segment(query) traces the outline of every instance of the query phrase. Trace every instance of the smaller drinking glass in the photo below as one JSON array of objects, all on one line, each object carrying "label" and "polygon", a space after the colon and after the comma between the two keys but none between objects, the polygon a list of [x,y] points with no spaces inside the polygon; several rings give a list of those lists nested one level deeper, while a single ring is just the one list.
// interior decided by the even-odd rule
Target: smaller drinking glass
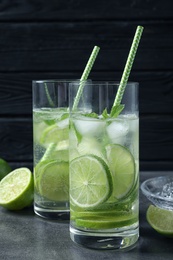
[{"label": "smaller drinking glass", "polygon": [[68,100],[68,87],[70,81],[62,80],[41,80],[37,81],[33,81],[33,130],[34,152],[34,210],[37,215],[46,218],[68,220],[69,218],[69,123]]}]

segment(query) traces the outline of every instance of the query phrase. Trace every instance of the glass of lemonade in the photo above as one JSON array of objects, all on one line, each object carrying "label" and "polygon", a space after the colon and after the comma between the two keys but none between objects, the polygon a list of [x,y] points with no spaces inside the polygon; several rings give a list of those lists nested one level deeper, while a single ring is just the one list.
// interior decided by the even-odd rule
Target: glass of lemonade
[{"label": "glass of lemonade", "polygon": [[34,192],[34,210],[37,215],[47,218],[67,220],[69,219],[69,123],[68,100],[68,91],[69,81],[61,80],[41,80],[39,81],[33,81],[33,130],[34,152],[34,183],[35,187]]},{"label": "glass of lemonade", "polygon": [[70,129],[69,136],[70,180],[70,235],[72,240],[77,243],[86,247],[96,249],[115,249],[120,250],[125,248],[130,249],[136,244],[139,234],[138,221],[139,199],[138,201],[139,179],[139,130],[138,107],[138,83],[132,82],[127,84],[121,104],[124,104],[124,109],[119,113],[114,113],[114,117],[110,117],[110,113],[119,84],[112,82],[94,82],[85,84],[83,93],[78,104],[77,109],[73,110],[73,106],[79,85],[78,83],[71,83],[69,96],[70,104]]}]

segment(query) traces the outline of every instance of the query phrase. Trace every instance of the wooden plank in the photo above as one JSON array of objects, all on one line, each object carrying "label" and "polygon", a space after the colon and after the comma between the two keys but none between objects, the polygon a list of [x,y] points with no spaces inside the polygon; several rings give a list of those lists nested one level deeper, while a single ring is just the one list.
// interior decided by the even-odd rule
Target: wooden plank
[{"label": "wooden plank", "polygon": [[[170,170],[171,170],[173,155],[173,118],[159,117],[141,117],[140,122],[140,150],[141,170],[145,169],[141,167],[154,167],[151,169],[158,169],[161,165],[164,169],[164,163],[167,170],[170,165]],[[1,139],[0,152],[0,156],[10,162],[15,163],[19,163],[22,165],[23,162],[32,164],[33,153],[32,136],[32,119],[30,118],[26,119],[22,118],[17,119],[10,118],[12,119],[0,119],[0,133]]]},{"label": "wooden plank", "polygon": [[[14,51],[15,49],[19,51],[24,51],[27,49],[73,49],[88,50],[93,43],[97,44],[100,43],[101,49],[103,44],[104,49],[117,49],[119,50],[129,48],[133,38],[136,28],[139,23],[135,21],[128,22],[118,21],[66,21],[62,22],[45,22],[41,23],[35,22],[30,23],[16,22],[0,23],[0,31],[3,36],[1,40],[1,50],[7,50]],[[143,44],[145,48],[155,50],[155,48],[162,48],[162,52],[164,47],[171,47],[173,38],[170,32],[173,27],[173,21],[143,21],[141,25],[145,28],[140,45]]]},{"label": "wooden plank", "polygon": [[146,160],[147,161],[140,160],[140,171],[164,171],[166,175],[166,171],[172,171],[173,167],[173,161],[169,161],[163,160],[165,161],[158,160],[154,161]]},{"label": "wooden plank", "polygon": [[32,145],[32,120],[23,118],[19,119],[13,118],[7,118],[5,119],[0,119],[0,133],[1,139],[0,152],[0,156],[8,161],[16,162],[31,161],[33,157],[32,154],[33,150]]},{"label": "wooden plank", "polygon": [[170,163],[173,159],[173,134],[172,136],[173,130],[173,117],[171,116],[155,116],[151,117],[142,117],[140,120],[140,157],[142,160],[155,161],[170,161]]},{"label": "wooden plank", "polygon": [[[49,73],[40,72],[22,73],[0,73],[0,105],[1,117],[8,116],[31,116],[32,112],[32,79],[76,79],[81,77],[82,71],[69,72],[65,72]],[[151,115],[163,115],[167,116],[173,113],[173,87],[172,89],[173,76],[172,72],[153,72],[149,71],[143,72],[137,72],[132,70],[130,77],[131,81],[139,81],[139,103],[140,115],[143,116],[144,114]],[[120,80],[121,76],[121,72],[111,71],[97,71],[93,70],[89,76],[94,80]]]},{"label": "wooden plank", "polygon": [[[135,31],[138,23],[134,22],[127,23],[123,22],[89,22],[67,22],[45,23],[0,23],[0,34],[2,35],[0,52],[1,57],[0,72],[13,71],[21,72],[24,71],[33,71],[54,72],[59,71],[63,72],[82,71],[84,68],[94,45],[100,46],[101,50],[94,66],[95,70],[109,71],[110,70],[119,71],[123,70]],[[145,22],[144,25],[146,28],[138,50],[133,69],[137,71],[144,70],[173,70],[173,37],[170,33],[173,29],[173,22],[157,22],[153,23]]]},{"label": "wooden plank", "polygon": [[31,161],[32,162],[25,161],[27,162],[23,161],[21,162],[10,162],[9,165],[11,166],[12,170],[23,167],[26,167],[30,169],[33,174],[33,162]]},{"label": "wooden plank", "polygon": [[126,0],[111,0],[107,1],[103,0],[87,1],[83,0],[73,1],[56,0],[48,1],[42,1],[34,0],[36,1],[20,0],[13,0],[12,4],[10,0],[6,0],[1,3],[0,8],[0,18],[2,21],[9,20],[25,20],[29,21],[34,19],[41,20],[60,20],[71,19],[86,20],[91,19],[124,19],[125,21],[128,19],[170,19],[172,18],[172,1],[168,0],[164,4],[162,0],[143,1],[143,0],[128,1]]}]

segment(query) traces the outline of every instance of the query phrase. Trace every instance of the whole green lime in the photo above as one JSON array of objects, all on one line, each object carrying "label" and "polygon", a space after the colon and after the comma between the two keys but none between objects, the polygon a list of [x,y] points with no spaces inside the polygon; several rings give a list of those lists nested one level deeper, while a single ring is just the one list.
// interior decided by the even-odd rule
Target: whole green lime
[{"label": "whole green lime", "polygon": [[9,173],[12,171],[11,167],[10,166],[4,159],[0,158],[0,181]]}]

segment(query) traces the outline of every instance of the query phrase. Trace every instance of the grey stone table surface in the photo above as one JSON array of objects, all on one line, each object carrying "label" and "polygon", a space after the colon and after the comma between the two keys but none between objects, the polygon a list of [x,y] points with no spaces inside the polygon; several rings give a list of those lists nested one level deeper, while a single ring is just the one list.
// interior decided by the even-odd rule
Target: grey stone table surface
[{"label": "grey stone table surface", "polygon": [[[140,238],[135,248],[130,251],[124,252],[119,252],[112,250],[105,251],[97,250],[91,250],[86,248],[80,247],[72,242],[69,235],[69,222],[64,223],[55,221],[45,220],[35,215],[32,208],[33,207],[16,212],[12,211],[8,211],[0,207],[0,260],[6,260],[10,259],[19,260],[54,260],[58,259],[63,260],[83,260],[87,259],[92,260],[92,259],[97,260],[116,259],[123,260],[135,260],[139,259],[146,260],[163,260],[173,259],[173,239],[162,236],[152,229],[147,222],[145,215],[146,215],[146,211],[150,203],[140,191]],[[168,175],[172,175],[173,172],[140,172],[140,182],[142,182],[146,179],[155,176]]]}]

